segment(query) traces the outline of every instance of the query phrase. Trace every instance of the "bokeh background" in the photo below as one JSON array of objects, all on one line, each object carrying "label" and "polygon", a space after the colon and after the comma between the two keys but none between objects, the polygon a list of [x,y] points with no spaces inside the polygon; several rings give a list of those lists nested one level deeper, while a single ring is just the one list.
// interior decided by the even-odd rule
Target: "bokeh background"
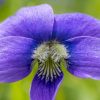
[{"label": "bokeh background", "polygon": [[[99,19],[100,19],[100,0],[0,0],[0,22],[1,22],[13,14],[19,9],[24,6],[32,6],[44,3],[48,3],[48,4],[52,5],[53,8],[55,13],[77,12],[86,13]],[[56,99],[57,100],[100,100],[100,81],[89,79],[83,79],[77,78],[73,76],[69,73],[66,70],[65,73],[64,79],[57,94]],[[29,93],[31,82],[33,78],[34,74],[34,70],[29,76],[22,80],[21,81],[9,84],[8,83],[2,84],[4,83],[0,83],[0,100],[29,100]]]}]

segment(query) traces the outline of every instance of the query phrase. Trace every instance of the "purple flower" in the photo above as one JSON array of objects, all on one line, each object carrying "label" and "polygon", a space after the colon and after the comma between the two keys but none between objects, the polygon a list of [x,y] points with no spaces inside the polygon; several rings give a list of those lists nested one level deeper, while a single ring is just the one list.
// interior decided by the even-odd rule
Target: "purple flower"
[{"label": "purple flower", "polygon": [[[0,82],[12,82],[20,80],[29,75],[32,70],[32,67],[34,70],[34,64],[36,61],[38,65],[38,69],[32,83],[31,88],[30,96],[31,100],[54,100],[57,90],[63,78],[63,74],[62,67],[65,67],[69,72],[75,76],[82,78],[85,78],[100,79],[100,21],[90,16],[83,14],[78,13],[66,14],[60,14],[56,15],[54,14],[52,9],[49,5],[45,4],[44,5],[40,5],[35,7],[29,7],[23,8],[16,13],[15,15],[10,17],[0,24]],[[64,64],[65,62],[65,66],[63,66]]]}]

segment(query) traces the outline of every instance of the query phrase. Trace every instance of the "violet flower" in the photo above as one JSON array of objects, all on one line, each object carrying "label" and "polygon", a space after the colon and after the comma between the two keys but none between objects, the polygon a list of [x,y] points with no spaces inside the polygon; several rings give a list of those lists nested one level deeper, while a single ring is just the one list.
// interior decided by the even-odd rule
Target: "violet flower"
[{"label": "violet flower", "polygon": [[10,17],[6,20],[0,24],[0,82],[14,82],[22,79],[28,75],[29,75],[32,70],[32,68],[34,69],[33,65],[34,61],[38,62],[38,69],[37,73],[34,78],[32,83],[31,88],[30,96],[31,100],[54,100],[56,93],[63,78],[62,63],[63,62],[67,63],[66,64],[65,68],[73,75],[81,78],[85,78],[100,79],[100,21],[90,16],[83,14],[78,13],[66,14],[60,14],[56,15],[54,14],[52,9],[49,5],[45,4],[33,7],[29,7],[23,8],[16,13],[15,15]]}]

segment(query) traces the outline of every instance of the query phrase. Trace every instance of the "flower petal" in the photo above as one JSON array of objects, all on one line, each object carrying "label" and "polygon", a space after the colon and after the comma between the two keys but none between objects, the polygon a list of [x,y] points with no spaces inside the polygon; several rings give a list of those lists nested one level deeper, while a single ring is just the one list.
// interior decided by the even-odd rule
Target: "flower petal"
[{"label": "flower petal", "polygon": [[81,37],[77,38],[75,40],[75,38],[69,41],[69,50],[70,58],[68,59],[69,65],[68,69],[70,73],[71,72],[74,75],[78,77],[85,78],[87,78],[100,79],[100,38],[90,37]]},{"label": "flower petal", "polygon": [[46,83],[45,80],[38,79],[40,78],[36,75],[38,74],[36,74],[35,78],[34,78],[32,83],[30,97],[31,95],[31,100],[54,100],[56,93],[62,80],[63,76],[63,73],[62,75],[52,82],[50,82]]},{"label": "flower petal", "polygon": [[52,33],[51,35],[53,27],[54,17],[52,8],[49,5],[45,4],[43,5],[42,5],[31,7],[26,7],[19,10],[15,15],[16,16],[13,16],[9,18],[0,24],[0,37],[9,36],[21,36],[25,37],[32,38],[35,40],[39,41],[39,42],[48,40],[49,38],[50,40]]},{"label": "flower petal", "polygon": [[31,66],[30,68],[32,59],[31,57],[33,49],[35,48],[36,44],[33,40],[29,38],[21,37],[15,36],[17,37],[12,36],[8,36],[10,37],[7,37],[0,39],[0,82],[11,82],[19,80],[23,78],[29,74],[31,70]]},{"label": "flower petal", "polygon": [[99,21],[96,19],[90,16],[83,14],[77,13],[74,13],[70,14],[55,15],[55,20],[54,24],[53,37],[60,41],[65,41],[65,40],[79,36],[89,36],[100,37],[100,21]]}]

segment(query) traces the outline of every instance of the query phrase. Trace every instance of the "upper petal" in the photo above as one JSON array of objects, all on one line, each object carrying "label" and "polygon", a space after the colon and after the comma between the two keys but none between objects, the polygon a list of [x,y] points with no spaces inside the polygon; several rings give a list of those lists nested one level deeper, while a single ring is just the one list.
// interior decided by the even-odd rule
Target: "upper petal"
[{"label": "upper petal", "polygon": [[84,78],[87,78],[100,79],[100,38],[90,37],[78,37],[80,38],[73,39],[69,41],[69,54],[70,56],[68,60],[69,64],[68,62],[69,66],[68,69],[73,75]]},{"label": "upper petal", "polygon": [[19,80],[23,78],[29,74],[31,70],[31,66],[32,58],[31,58],[34,47],[35,49],[36,44],[32,39],[23,37],[18,37],[11,36],[4,38],[0,39],[0,82],[11,82]]},{"label": "upper petal", "polygon": [[74,13],[70,14],[65,14],[55,15],[55,20],[54,24],[53,37],[59,41],[65,41],[65,40],[79,36],[89,36],[100,37],[100,21],[99,21],[96,19],[90,16],[83,14],[77,13]]},{"label": "upper petal", "polygon": [[53,28],[54,17],[52,8],[49,5],[45,4],[43,5],[42,5],[31,7],[26,7],[19,10],[15,15],[10,17],[0,24],[0,37],[9,36],[20,36],[24,37],[33,38],[35,40],[40,41],[38,42],[45,41],[51,38],[52,28],[53,30],[52,26]]}]

